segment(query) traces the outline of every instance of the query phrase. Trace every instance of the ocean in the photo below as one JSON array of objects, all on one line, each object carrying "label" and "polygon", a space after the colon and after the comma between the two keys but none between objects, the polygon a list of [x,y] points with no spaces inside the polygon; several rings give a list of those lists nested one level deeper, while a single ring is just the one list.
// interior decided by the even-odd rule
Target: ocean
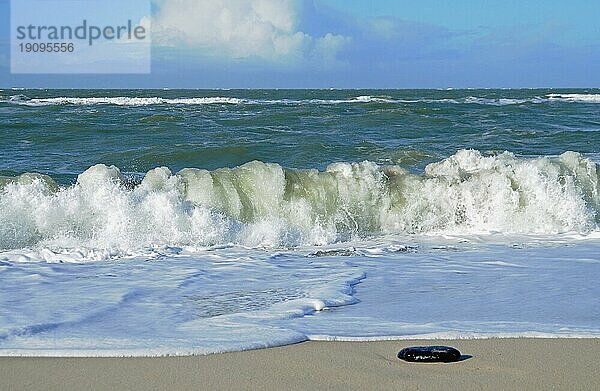
[{"label": "ocean", "polygon": [[205,354],[285,345],[308,340],[374,340],[422,338],[557,337],[600,337],[600,89],[408,90],[54,90],[0,89],[0,355],[49,356],[140,356]]}]

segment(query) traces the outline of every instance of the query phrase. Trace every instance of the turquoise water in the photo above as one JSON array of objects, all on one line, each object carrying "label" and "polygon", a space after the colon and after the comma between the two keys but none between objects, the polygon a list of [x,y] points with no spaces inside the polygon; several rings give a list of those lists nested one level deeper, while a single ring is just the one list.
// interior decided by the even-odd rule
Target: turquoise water
[{"label": "turquoise water", "polygon": [[600,267],[600,89],[553,90],[0,90],[0,355],[120,356],[125,355],[200,354],[282,345],[308,340],[364,340],[443,337],[447,338],[600,336]]}]

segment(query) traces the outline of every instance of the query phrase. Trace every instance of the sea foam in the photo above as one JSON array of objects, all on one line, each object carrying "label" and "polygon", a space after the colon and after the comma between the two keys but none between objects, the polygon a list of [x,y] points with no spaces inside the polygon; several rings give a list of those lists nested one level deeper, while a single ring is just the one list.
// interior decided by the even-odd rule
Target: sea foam
[{"label": "sea foam", "polygon": [[571,102],[580,103],[600,103],[600,94],[549,94],[548,99],[555,101]]},{"label": "sea foam", "polygon": [[415,101],[396,100],[389,97],[365,96],[360,96],[344,99],[251,99],[231,97],[198,97],[176,98],[150,97],[63,97],[41,98],[31,98],[25,95],[20,94],[11,96],[0,100],[2,102],[16,105],[31,106],[79,105],[83,106],[98,105],[137,106],[168,105],[204,105],[225,104],[240,105],[238,104],[255,105],[272,105],[276,104],[289,105],[315,104],[326,105],[332,105],[348,103],[407,103]]},{"label": "sea foam", "polygon": [[226,105],[329,105],[352,104],[360,105],[365,104],[398,104],[402,105],[423,104],[465,104],[489,106],[504,106],[530,104],[539,104],[560,102],[567,103],[582,103],[593,104],[600,103],[600,94],[571,94],[566,93],[522,98],[500,98],[476,96],[437,99],[425,98],[399,99],[388,96],[380,96],[362,95],[339,99],[296,99],[292,98],[264,99],[229,97],[182,97],[178,98],[152,97],[129,97],[125,96],[105,97],[64,97],[32,98],[22,94],[5,97],[0,97],[0,103],[24,106],[62,106],[66,105],[83,106],[108,105],[137,107],[162,105],[173,106]]},{"label": "sea foam", "polygon": [[217,104],[239,104],[246,100],[236,98],[222,97],[173,98],[172,99],[157,97],[64,97],[42,98],[29,98],[23,95],[17,95],[10,98],[4,102],[20,105],[31,106],[73,105],[106,105],[129,106],[170,105],[194,105]]},{"label": "sea foam", "polygon": [[325,171],[285,169],[277,164],[254,161],[235,168],[223,168],[212,171],[188,168],[174,174],[165,166],[150,170],[139,184],[133,185],[125,178],[117,167],[98,164],[83,172],[72,187],[58,187],[49,176],[34,174],[0,178],[0,248],[5,251],[42,247],[55,249],[74,248],[105,250],[110,253],[165,246],[211,246],[231,243],[249,246],[281,246],[320,245],[356,238],[390,234],[470,234],[503,233],[548,234],[570,232],[587,234],[598,229],[600,198],[600,182],[597,164],[575,152],[567,152],[557,157],[519,158],[508,152],[495,156],[484,156],[476,150],[460,150],[455,155],[426,167],[423,175],[414,175],[397,166],[379,166],[371,162],[331,164]]}]

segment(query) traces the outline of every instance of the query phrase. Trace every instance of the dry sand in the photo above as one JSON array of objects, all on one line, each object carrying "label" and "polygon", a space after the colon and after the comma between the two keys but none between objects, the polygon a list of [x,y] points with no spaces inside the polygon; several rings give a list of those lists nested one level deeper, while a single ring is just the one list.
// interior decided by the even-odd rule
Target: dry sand
[{"label": "dry sand", "polygon": [[[459,340],[359,342],[310,342],[278,348],[204,356],[182,357],[142,358],[0,358],[0,390],[101,390],[116,389],[139,390],[165,389],[172,390],[218,390],[222,389],[241,390],[249,389],[256,390],[442,390],[600,390],[600,339],[522,339]],[[462,362],[447,364],[424,364],[406,363],[396,358],[397,353],[403,346],[448,344],[473,357]]]}]

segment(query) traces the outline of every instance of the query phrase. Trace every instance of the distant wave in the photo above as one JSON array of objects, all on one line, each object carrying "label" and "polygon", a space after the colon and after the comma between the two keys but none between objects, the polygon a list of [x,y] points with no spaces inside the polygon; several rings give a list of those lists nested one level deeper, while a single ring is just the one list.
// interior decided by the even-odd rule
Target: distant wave
[{"label": "distant wave", "polygon": [[140,246],[171,245],[192,245],[207,246],[231,243],[255,246],[289,246],[327,243],[380,234],[448,233],[475,234],[496,232],[549,234],[568,232],[588,233],[598,229],[600,205],[600,171],[594,162],[575,152],[567,152],[557,157],[523,159],[506,152],[500,155],[487,157],[474,150],[461,150],[451,157],[427,166],[423,176],[414,175],[397,166],[379,166],[372,162],[331,164],[325,171],[284,169],[280,165],[255,161],[232,169],[224,168],[213,171],[191,168],[184,169],[175,174],[163,167],[150,170],[137,185],[125,179],[118,168],[98,164],[80,174],[76,184],[66,188],[57,186],[51,178],[40,174],[26,174],[16,177],[0,177],[0,249],[11,250],[35,246],[89,248],[127,251]]},{"label": "distant wave", "polygon": [[388,104],[470,104],[500,106],[557,102],[588,103],[600,103],[600,94],[550,94],[543,97],[521,98],[497,98],[470,96],[461,98],[427,99],[397,99],[387,96],[374,96],[366,95],[343,99],[255,99],[231,97],[198,97],[176,98],[148,97],[58,97],[44,98],[30,98],[23,94],[11,96],[7,98],[0,98],[0,103],[28,106],[81,105],[149,106],[154,105],[213,105],[217,104],[238,105],[304,105],[369,104],[373,103]]},{"label": "distant wave", "polygon": [[486,105],[499,106],[516,105],[530,103],[543,103],[545,99],[539,98],[529,98],[525,99],[507,98],[486,98],[480,97],[470,96],[463,99],[450,99],[445,101],[458,104],[471,104]]},{"label": "distant wave", "polygon": [[554,101],[572,102],[581,103],[600,103],[600,94],[551,94],[547,96],[549,100]]},{"label": "distant wave", "polygon": [[32,106],[73,105],[106,105],[129,106],[168,105],[186,105],[237,104],[254,104],[258,105],[263,104],[326,104],[359,103],[385,102],[390,103],[406,101],[394,100],[389,98],[366,96],[358,96],[354,98],[330,100],[322,99],[249,99],[230,97],[205,97],[183,98],[139,97],[65,97],[43,98],[29,98],[24,95],[15,95],[5,99],[0,100],[0,102],[19,105]]},{"label": "distant wave", "polygon": [[43,98],[29,98],[23,95],[17,95],[3,101],[6,103],[29,106],[73,105],[106,105],[129,106],[166,105],[193,105],[216,104],[239,104],[244,102],[243,99],[223,97],[178,98],[171,99],[156,97],[69,97]]},{"label": "distant wave", "polygon": [[465,98],[451,99],[423,100],[418,102],[441,103],[470,104],[500,106],[530,104],[539,104],[556,102],[587,103],[600,103],[600,94],[549,94],[542,97],[518,98],[496,98],[469,96]]}]

